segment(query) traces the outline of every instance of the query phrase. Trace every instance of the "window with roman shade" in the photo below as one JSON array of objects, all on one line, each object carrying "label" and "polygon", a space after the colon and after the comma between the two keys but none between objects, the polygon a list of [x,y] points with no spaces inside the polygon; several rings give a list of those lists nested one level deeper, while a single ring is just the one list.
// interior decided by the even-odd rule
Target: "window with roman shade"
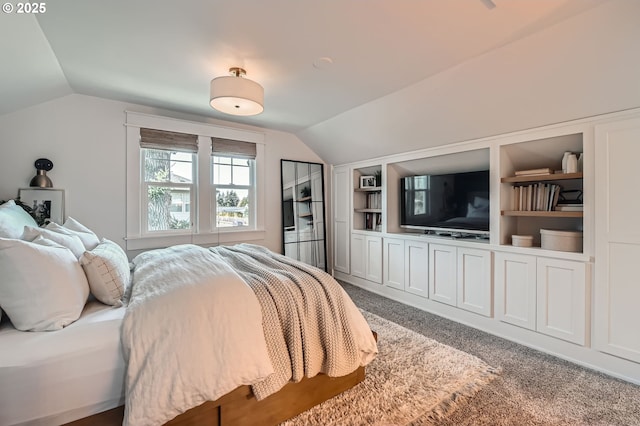
[{"label": "window with roman shade", "polygon": [[126,244],[127,250],[141,250],[180,244],[197,244],[205,246],[263,240],[265,235],[264,225],[265,133],[244,129],[126,111]]},{"label": "window with roman shade", "polygon": [[194,212],[195,198],[197,191],[197,170],[198,136],[194,135],[146,128],[140,128],[140,140],[142,180],[142,221],[143,229],[148,233],[177,232],[191,232],[195,222]]},{"label": "window with roman shade", "polygon": [[255,171],[256,143],[213,137],[211,142],[212,192],[212,200],[214,200],[211,219],[216,229],[234,227],[255,228],[256,195],[255,186]]}]

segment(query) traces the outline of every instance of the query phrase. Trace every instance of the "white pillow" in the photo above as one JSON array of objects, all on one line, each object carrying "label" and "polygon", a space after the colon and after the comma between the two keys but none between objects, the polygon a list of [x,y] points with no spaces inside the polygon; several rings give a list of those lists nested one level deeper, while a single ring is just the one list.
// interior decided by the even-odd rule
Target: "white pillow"
[{"label": "white pillow", "polygon": [[122,297],[130,282],[130,269],[128,259],[123,249],[117,244],[104,238],[101,243],[91,251],[87,251],[81,256],[80,261],[87,277],[92,294],[100,301],[105,304],[116,306],[122,306]]},{"label": "white pillow", "polygon": [[98,236],[91,230],[74,219],[70,217],[61,225],[51,222],[45,227],[48,229],[57,232],[74,235],[78,236],[84,245],[86,250],[93,250],[100,242]]},{"label": "white pillow", "polygon": [[35,240],[39,235],[47,239],[53,241],[70,250],[75,255],[77,260],[85,251],[85,247],[80,238],[75,235],[67,235],[47,229],[27,226],[25,226],[22,236],[22,240],[31,241]]},{"label": "white pillow", "polygon": [[65,248],[64,246],[54,241],[45,238],[41,235],[40,235],[33,240],[34,241],[30,241],[35,244],[52,247]]},{"label": "white pillow", "polygon": [[38,225],[34,219],[21,207],[16,204],[14,200],[10,200],[5,203],[0,205],[0,237],[5,238],[12,238],[19,239],[23,232],[24,227],[27,226],[37,227]]},{"label": "white pillow", "polygon": [[89,294],[89,289],[86,277],[76,258],[67,248],[46,246],[20,240],[0,238],[0,270],[2,274],[0,289],[0,305],[12,322],[16,329],[24,331],[41,331],[58,330],[70,324],[79,318]]}]

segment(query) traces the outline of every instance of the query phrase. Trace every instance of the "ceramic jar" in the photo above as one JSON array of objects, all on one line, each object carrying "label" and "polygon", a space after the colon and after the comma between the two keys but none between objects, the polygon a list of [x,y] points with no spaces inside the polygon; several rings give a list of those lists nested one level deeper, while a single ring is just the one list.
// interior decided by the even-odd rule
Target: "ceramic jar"
[{"label": "ceramic jar", "polygon": [[562,159],[562,171],[563,173],[567,173],[567,164],[569,156],[572,155],[572,152],[568,151],[566,151],[563,156]]},{"label": "ceramic jar", "polygon": [[578,170],[578,159],[576,155],[577,154],[570,154],[567,158],[566,164],[566,168],[565,173],[576,173]]}]

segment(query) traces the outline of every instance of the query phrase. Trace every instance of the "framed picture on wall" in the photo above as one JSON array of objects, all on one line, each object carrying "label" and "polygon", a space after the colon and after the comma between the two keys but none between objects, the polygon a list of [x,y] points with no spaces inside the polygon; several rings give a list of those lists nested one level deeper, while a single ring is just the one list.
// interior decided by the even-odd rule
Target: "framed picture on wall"
[{"label": "framed picture on wall", "polygon": [[20,201],[32,208],[32,215],[39,225],[49,222],[54,222],[60,224],[64,223],[64,190],[60,189],[36,188],[19,189],[19,195]]}]

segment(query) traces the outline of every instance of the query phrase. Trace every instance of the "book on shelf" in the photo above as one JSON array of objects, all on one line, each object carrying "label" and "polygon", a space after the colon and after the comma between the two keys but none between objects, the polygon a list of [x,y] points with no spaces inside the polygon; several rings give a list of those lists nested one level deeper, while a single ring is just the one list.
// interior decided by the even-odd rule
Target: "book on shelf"
[{"label": "book on shelf", "polygon": [[366,208],[377,209],[381,209],[382,207],[382,194],[380,193],[368,193],[367,196],[366,204]]},{"label": "book on shelf", "polygon": [[553,170],[550,168],[536,168],[538,169],[519,170],[514,172],[515,176],[521,176],[540,175],[545,175],[552,174]]},{"label": "book on shelf", "polygon": [[579,212],[584,211],[583,206],[582,204],[558,204],[555,208],[556,211],[572,211]]},{"label": "book on shelf", "polygon": [[515,211],[553,211],[558,202],[558,199],[561,188],[558,184],[537,183],[528,185],[517,185],[512,187],[512,202],[511,209]]},{"label": "book on shelf", "polygon": [[367,230],[380,230],[381,226],[382,214],[380,213],[365,213],[365,220],[364,229]]},{"label": "book on shelf", "polygon": [[572,203],[564,202],[560,201],[562,202],[558,202],[558,206],[573,207],[582,207],[583,205],[583,203],[582,202],[578,203]]}]

